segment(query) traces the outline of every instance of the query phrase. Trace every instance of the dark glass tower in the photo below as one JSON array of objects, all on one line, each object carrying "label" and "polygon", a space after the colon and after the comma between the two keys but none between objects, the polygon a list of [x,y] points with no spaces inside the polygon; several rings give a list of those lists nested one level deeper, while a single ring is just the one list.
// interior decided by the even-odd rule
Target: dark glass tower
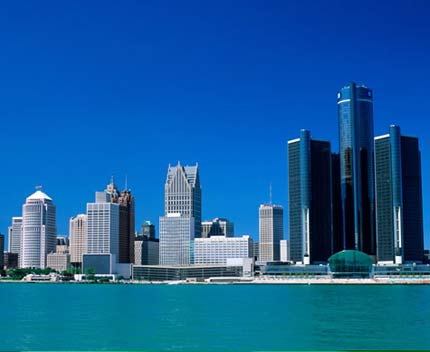
[{"label": "dark glass tower", "polygon": [[399,264],[406,262],[419,262],[423,260],[424,251],[423,244],[422,192],[421,185],[421,160],[418,142],[418,138],[401,136],[399,126],[391,126],[389,134],[375,138],[375,170],[376,192],[376,210],[377,254],[378,262],[389,262]]},{"label": "dark glass tower", "polygon": [[332,252],[332,200],[331,195],[332,191],[331,184],[331,150],[330,143],[325,141],[319,141],[311,139],[309,130],[302,130],[299,139],[288,141],[288,179],[289,201],[289,232],[291,260],[305,264],[326,262]]},{"label": "dark glass tower", "polygon": [[374,198],[373,127],[373,102],[372,91],[366,87],[351,83],[339,90],[337,102],[338,108],[340,155],[340,178],[341,188],[343,248],[360,250],[370,255],[376,255]]}]

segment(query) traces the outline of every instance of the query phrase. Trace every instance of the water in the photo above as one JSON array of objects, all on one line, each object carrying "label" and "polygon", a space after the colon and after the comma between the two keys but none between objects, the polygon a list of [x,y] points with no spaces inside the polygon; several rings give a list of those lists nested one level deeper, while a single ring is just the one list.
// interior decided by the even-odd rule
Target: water
[{"label": "water", "polygon": [[0,285],[0,351],[23,350],[132,350],[229,351],[331,350],[356,349],[430,349],[430,286],[381,286],[253,285],[95,285],[51,284],[4,284]]}]

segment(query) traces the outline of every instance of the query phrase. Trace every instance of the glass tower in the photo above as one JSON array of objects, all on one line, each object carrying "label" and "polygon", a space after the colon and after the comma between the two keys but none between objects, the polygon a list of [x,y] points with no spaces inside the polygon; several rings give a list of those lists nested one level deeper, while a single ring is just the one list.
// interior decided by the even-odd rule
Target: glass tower
[{"label": "glass tower", "polygon": [[341,89],[337,96],[339,127],[341,192],[343,245],[344,249],[354,249],[362,251],[370,255],[376,255],[375,224],[374,209],[375,205],[374,186],[374,172],[373,153],[374,149],[373,130],[373,95],[371,90],[364,86],[359,86],[352,82]]}]

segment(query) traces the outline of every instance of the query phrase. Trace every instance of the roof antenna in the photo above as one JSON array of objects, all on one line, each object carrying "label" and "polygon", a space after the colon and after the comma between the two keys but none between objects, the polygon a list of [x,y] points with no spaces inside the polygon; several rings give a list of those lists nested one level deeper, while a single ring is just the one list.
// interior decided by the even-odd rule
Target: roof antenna
[{"label": "roof antenna", "polygon": [[272,182],[270,182],[269,191],[269,200],[270,198],[269,203],[271,206],[272,204]]}]

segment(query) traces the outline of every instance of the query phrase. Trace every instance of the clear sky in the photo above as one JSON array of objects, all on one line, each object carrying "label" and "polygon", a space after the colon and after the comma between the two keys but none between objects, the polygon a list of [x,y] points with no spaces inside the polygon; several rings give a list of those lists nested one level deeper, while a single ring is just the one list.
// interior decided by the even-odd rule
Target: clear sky
[{"label": "clear sky", "polygon": [[[287,141],[298,137],[300,128],[310,129],[314,138],[330,140],[334,151],[338,151],[337,91],[351,79],[374,90],[375,135],[387,133],[390,124],[400,124],[403,134],[419,136],[422,155],[425,246],[429,241],[429,164],[430,2],[426,1],[200,1],[56,1],[0,2],[0,115],[1,119],[0,160],[1,197],[0,232],[6,233],[11,217],[19,215],[26,197],[40,184],[57,205],[57,221],[59,234],[68,234],[68,218],[85,211],[86,203],[93,200],[95,191],[104,189],[113,173],[119,186],[124,187],[125,174],[136,199],[136,225],[150,219],[158,227],[158,216],[163,215],[164,187],[168,163],[199,164],[203,197],[203,218],[226,217],[234,221],[236,235],[247,233],[258,238],[258,206],[269,199],[269,183],[273,183],[273,201],[287,208]],[[287,236],[287,217],[285,212],[285,232]]]}]

